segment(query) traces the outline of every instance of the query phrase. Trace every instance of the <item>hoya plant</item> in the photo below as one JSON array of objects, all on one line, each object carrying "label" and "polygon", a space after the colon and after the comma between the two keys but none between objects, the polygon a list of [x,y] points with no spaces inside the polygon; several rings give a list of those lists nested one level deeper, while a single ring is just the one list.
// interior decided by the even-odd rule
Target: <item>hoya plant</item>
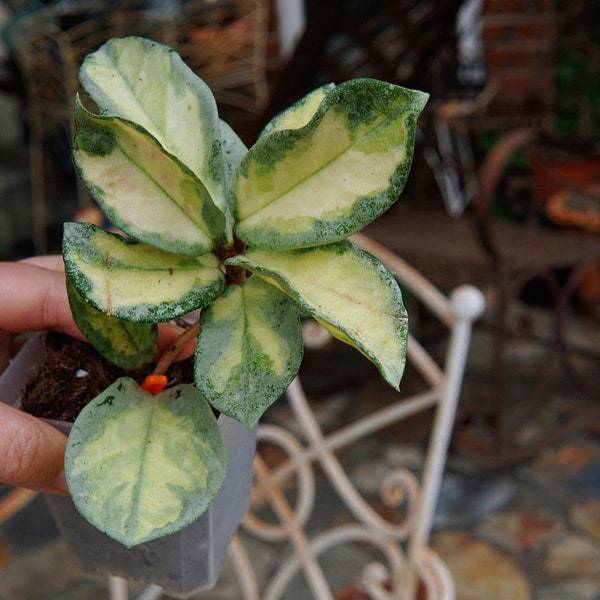
[{"label": "hoya plant", "polygon": [[86,223],[65,223],[63,253],[72,312],[80,329],[107,360],[126,369],[140,368],[156,359],[157,325],[193,313],[200,317],[183,335],[183,340],[198,338],[194,359],[194,383],[166,386],[170,356],[160,359],[155,369],[158,385],[150,378],[141,386],[128,376],[117,380],[86,407],[73,425],[64,462],[68,484],[75,506],[92,524],[128,547],[172,533],[199,517],[212,502],[224,479],[226,458],[216,414],[225,414],[251,429],[297,374],[303,354],[302,319],[312,317],[338,339],[355,347],[376,365],[387,382],[398,389],[405,362],[407,319],[399,288],[392,274],[377,260],[346,239],[388,209],[396,201],[405,183],[412,159],[416,122],[428,95],[377,80],[361,79],[320,87],[269,122],[250,150],[219,116],[212,92],[170,48],[143,38],[112,39],[84,60],[79,79],[98,110],[89,110],[76,98],[73,158],[80,177],[119,235]]}]

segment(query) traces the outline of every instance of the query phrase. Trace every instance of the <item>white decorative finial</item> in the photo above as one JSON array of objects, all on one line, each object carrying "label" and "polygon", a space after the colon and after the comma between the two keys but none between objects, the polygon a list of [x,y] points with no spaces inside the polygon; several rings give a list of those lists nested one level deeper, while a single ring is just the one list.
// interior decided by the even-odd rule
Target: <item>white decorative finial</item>
[{"label": "white decorative finial", "polygon": [[481,290],[471,285],[464,285],[454,289],[450,296],[450,300],[453,312],[457,318],[461,320],[474,321],[482,315],[485,309],[485,299]]}]

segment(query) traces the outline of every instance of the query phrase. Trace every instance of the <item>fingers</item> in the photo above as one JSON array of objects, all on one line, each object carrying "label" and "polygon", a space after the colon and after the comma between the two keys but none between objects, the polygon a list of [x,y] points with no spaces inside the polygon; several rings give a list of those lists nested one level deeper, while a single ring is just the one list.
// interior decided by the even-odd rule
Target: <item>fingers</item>
[{"label": "fingers", "polygon": [[[35,331],[56,330],[80,339],[85,339],[74,323],[67,295],[64,271],[60,257],[44,256],[17,262],[0,262],[0,330],[16,333]],[[159,325],[159,337],[158,344],[160,354],[185,330],[175,324],[165,323]],[[194,351],[194,342],[186,345],[177,357],[177,361],[189,357]]]},{"label": "fingers", "polygon": [[[46,262],[55,268],[47,268],[40,266],[34,262],[0,262],[0,330],[19,332],[45,330],[57,330],[83,340],[83,336],[73,321],[67,297],[64,271],[56,270],[58,263],[53,259]],[[43,260],[50,257],[37,257]]]},{"label": "fingers", "polygon": [[10,485],[51,493],[68,494],[63,467],[66,436],[50,425],[28,414],[0,402],[0,482]]},{"label": "fingers", "polygon": [[[67,296],[64,271],[59,257],[37,257],[18,262],[0,262],[0,358],[8,353],[10,340],[2,330],[14,333],[45,330],[56,330],[84,340],[73,320]],[[11,485],[52,493],[68,494],[64,477],[63,465],[66,436],[47,423],[0,402],[0,482]],[[159,324],[159,348],[162,353],[184,330],[172,323]],[[176,359],[183,359],[193,354],[195,345],[192,341],[184,347]]]},{"label": "fingers", "polygon": [[18,261],[18,264],[27,264],[37,266],[56,271],[64,272],[64,263],[61,255],[42,255],[40,256],[35,256],[26,258]]}]

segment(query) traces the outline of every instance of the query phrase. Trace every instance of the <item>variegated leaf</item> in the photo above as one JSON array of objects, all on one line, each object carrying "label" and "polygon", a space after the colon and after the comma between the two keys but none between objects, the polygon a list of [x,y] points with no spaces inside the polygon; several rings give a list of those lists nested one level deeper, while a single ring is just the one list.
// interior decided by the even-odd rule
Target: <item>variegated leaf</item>
[{"label": "variegated leaf", "polygon": [[226,197],[223,182],[224,175],[220,144],[220,127],[216,102],[210,89],[181,59],[176,52],[163,44],[135,36],[117,39],[111,39],[84,60],[80,72],[80,80],[87,92],[105,114],[116,116],[138,124],[155,137],[168,152],[175,156],[197,176],[209,192],[215,204],[225,213]]},{"label": "variegated leaf", "polygon": [[75,322],[80,330],[102,356],[112,363],[124,369],[136,369],[149,364],[156,355],[158,331],[156,324],[148,323],[135,323],[111,317],[87,304],[81,297],[71,282],[71,278],[67,277],[67,290],[71,310]]},{"label": "variegated leaf", "polygon": [[407,318],[400,289],[392,274],[375,258],[346,241],[314,248],[288,251],[249,250],[243,255],[230,259],[227,263],[245,267],[289,295],[337,338],[356,347],[378,367],[383,376],[394,388],[398,389],[404,368],[407,337]]},{"label": "variegated leaf", "polygon": [[77,101],[75,112],[75,133],[73,157],[80,176],[110,221],[135,239],[154,245],[163,250],[189,256],[199,256],[211,250],[215,240],[223,235],[225,224],[224,215],[214,204],[208,192],[192,172],[166,153],[154,139],[136,125],[115,117],[104,117],[92,115]]},{"label": "variegated leaf", "polygon": [[224,238],[228,242],[233,242],[234,213],[234,195],[233,191],[236,172],[240,162],[247,151],[247,148],[240,138],[226,122],[221,121],[221,130],[222,152],[224,163],[224,169],[226,196],[226,205],[224,210],[226,221],[226,225]]},{"label": "variegated leaf", "polygon": [[86,406],[75,421],[68,441],[65,458],[65,472],[70,493],[76,508],[92,525],[128,547],[152,540],[177,531],[195,520],[207,509],[222,485],[226,467],[225,449],[218,424],[209,405],[193,385],[180,385],[153,395],[141,389],[132,378],[120,378]]},{"label": "variegated leaf", "polygon": [[275,131],[286,129],[298,129],[308,124],[327,94],[333,90],[335,86],[334,84],[326,84],[311,92],[291,106],[277,115],[268,122],[261,133],[261,137],[269,134]]},{"label": "variegated leaf", "polygon": [[63,254],[67,273],[80,295],[95,308],[109,315],[135,322],[157,323],[174,319],[209,303],[223,291],[224,279],[218,258],[212,254],[192,258],[165,252],[143,243],[126,240],[90,224],[80,223],[66,223],[64,227]]},{"label": "variegated leaf", "polygon": [[214,408],[240,422],[248,428],[252,428],[267,408],[280,397],[296,374],[302,358],[302,331],[297,307],[287,296],[257,277],[250,277],[242,285],[230,286],[224,295],[202,311],[200,334],[196,352],[195,367],[196,384]]},{"label": "variegated leaf", "polygon": [[236,182],[236,233],[241,240],[255,248],[286,249],[315,246],[342,240],[359,230],[387,210],[397,199],[407,178],[413,154],[416,121],[427,99],[427,94],[375,80],[361,79],[344,82],[326,94],[310,122],[302,128],[279,130],[260,138],[241,161]]}]

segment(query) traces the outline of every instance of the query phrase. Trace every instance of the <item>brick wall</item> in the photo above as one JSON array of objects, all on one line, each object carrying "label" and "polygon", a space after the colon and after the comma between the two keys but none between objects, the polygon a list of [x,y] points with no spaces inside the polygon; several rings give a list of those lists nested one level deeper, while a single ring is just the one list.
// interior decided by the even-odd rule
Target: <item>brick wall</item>
[{"label": "brick wall", "polygon": [[497,93],[489,106],[482,126],[487,129],[500,129],[525,124],[539,124],[549,128],[553,98],[553,51],[556,32],[556,21],[553,0],[486,0],[484,4],[482,33],[489,81],[497,87]]}]

